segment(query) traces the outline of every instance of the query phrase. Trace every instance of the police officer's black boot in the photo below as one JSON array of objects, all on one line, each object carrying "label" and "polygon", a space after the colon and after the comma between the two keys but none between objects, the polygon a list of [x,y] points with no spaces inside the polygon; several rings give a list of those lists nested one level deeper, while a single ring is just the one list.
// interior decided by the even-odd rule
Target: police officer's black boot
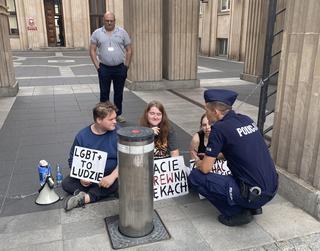
[{"label": "police officer's black boot", "polygon": [[219,222],[225,225],[230,226],[238,226],[250,223],[252,221],[253,217],[250,211],[251,210],[245,210],[240,213],[231,217],[228,217],[221,214],[218,218]]},{"label": "police officer's black boot", "polygon": [[260,208],[254,209],[250,209],[252,215],[259,215],[263,213],[261,206]]}]

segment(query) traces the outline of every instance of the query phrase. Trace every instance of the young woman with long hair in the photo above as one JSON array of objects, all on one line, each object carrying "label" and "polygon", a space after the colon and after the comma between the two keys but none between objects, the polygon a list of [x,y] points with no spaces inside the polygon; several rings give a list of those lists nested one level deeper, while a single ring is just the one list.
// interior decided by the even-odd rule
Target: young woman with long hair
[{"label": "young woman with long hair", "polygon": [[146,107],[142,116],[140,120],[140,125],[151,128],[154,132],[155,136],[154,141],[155,147],[154,154],[154,158],[156,159],[170,157],[174,157],[179,156],[179,149],[178,151],[176,136],[174,131],[170,124],[168,117],[163,105],[158,101],[151,101]]}]

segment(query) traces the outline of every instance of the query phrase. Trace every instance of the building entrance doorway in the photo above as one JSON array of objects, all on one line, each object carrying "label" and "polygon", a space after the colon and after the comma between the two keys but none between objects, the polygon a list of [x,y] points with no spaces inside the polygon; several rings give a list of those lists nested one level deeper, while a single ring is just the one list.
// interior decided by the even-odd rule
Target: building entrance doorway
[{"label": "building entrance doorway", "polygon": [[63,15],[62,0],[44,0],[44,5],[46,20],[47,35],[48,41],[48,46],[51,47],[65,46],[64,25]]}]

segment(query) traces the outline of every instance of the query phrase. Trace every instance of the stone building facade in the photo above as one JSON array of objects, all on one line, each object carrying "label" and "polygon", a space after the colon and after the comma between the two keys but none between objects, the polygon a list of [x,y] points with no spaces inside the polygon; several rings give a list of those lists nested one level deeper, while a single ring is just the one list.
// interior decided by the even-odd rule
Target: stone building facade
[{"label": "stone building facade", "polygon": [[245,49],[247,29],[247,24],[249,5],[249,0],[239,0],[235,1],[231,0],[202,0],[200,7],[199,37],[200,43],[199,50],[201,55],[208,56],[223,56],[229,59],[239,61],[244,61],[245,57]]},{"label": "stone building facade", "polygon": [[18,83],[15,78],[14,69],[12,60],[12,56],[10,48],[10,41],[8,35],[9,31],[7,23],[9,13],[7,9],[5,4],[5,0],[0,0],[0,57],[0,97],[5,96],[14,96],[17,94],[19,87]]},{"label": "stone building facade", "polygon": [[9,15],[9,26],[10,42],[12,50],[18,50],[39,49],[51,47],[82,48],[88,49],[91,32],[102,25],[102,17],[106,10],[112,10],[116,15],[118,25],[123,25],[123,2],[114,0],[43,0],[6,0],[5,3],[8,7]]},{"label": "stone building facade", "polygon": [[68,48],[78,48],[89,49],[90,34],[97,28],[103,25],[102,21],[104,12],[108,10],[115,12],[117,25],[124,26],[132,40],[134,55],[128,74],[127,87],[131,89],[150,89],[187,88],[200,86],[197,77],[197,58],[199,11],[199,0],[160,0],[146,1],[124,0],[22,0],[6,0],[9,11],[10,40],[11,48],[17,50],[53,48],[63,47]]},{"label": "stone building facade", "polygon": [[290,0],[286,6],[286,11],[284,25],[284,30],[280,63],[280,68],[276,106],[274,128],[272,138],[272,155],[279,171],[280,184],[279,191],[291,201],[311,214],[318,219],[320,219],[320,131],[319,123],[320,119],[320,24],[320,1],[308,1]]},{"label": "stone building facade", "polygon": [[[124,26],[124,19],[123,0],[18,0],[6,0],[10,15],[9,19],[10,25],[10,42],[12,50],[18,50],[39,49],[51,47],[82,48],[88,49],[90,35],[94,29],[102,25],[101,18],[106,9],[114,12],[116,16],[117,25]],[[208,56],[226,56],[230,59],[244,62],[245,54],[246,28],[247,24],[248,8],[248,0],[199,0],[200,6],[200,19],[191,21],[199,24],[198,34],[199,38],[198,47],[200,54]],[[166,3],[166,1],[161,1],[161,9]]]}]

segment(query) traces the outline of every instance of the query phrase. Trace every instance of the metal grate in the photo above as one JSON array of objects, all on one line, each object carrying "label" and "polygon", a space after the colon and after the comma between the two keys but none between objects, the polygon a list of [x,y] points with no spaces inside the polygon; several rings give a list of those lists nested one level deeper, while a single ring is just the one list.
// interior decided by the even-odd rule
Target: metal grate
[{"label": "metal grate", "polygon": [[264,125],[266,120],[266,117],[274,113],[275,108],[267,112],[267,106],[269,98],[276,94],[277,91],[274,91],[268,94],[268,89],[270,82],[271,78],[278,76],[279,70],[275,70],[270,74],[270,70],[273,58],[281,54],[281,50],[279,50],[272,55],[272,48],[275,37],[280,35],[285,30],[281,29],[278,32],[274,33],[276,19],[280,14],[285,12],[286,8],[280,9],[282,10],[277,11],[277,0],[270,0],[269,3],[268,13],[267,34],[266,38],[264,58],[262,80],[261,78],[262,83],[261,85],[259,105],[258,120],[257,125],[260,131],[264,136],[273,129],[273,126],[268,127],[267,129],[264,129]]},{"label": "metal grate", "polygon": [[126,248],[139,245],[170,239],[170,235],[160,218],[157,212],[154,211],[153,219],[153,223],[154,227],[151,233],[146,236],[142,237],[134,238],[125,236],[119,232],[119,217],[118,215],[105,218],[105,221],[110,239],[111,243],[113,249],[119,249]]}]

